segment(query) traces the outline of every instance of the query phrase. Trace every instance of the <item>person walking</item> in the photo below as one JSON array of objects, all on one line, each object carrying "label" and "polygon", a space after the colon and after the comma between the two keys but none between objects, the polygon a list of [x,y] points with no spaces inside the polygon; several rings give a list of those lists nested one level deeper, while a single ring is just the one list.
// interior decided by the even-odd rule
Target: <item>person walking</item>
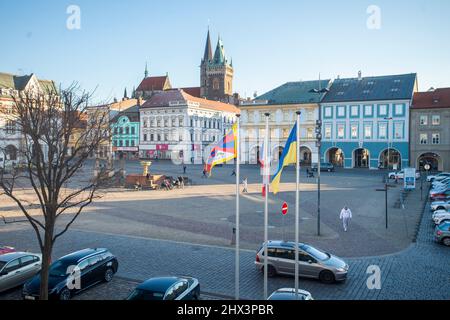
[{"label": "person walking", "polygon": [[352,213],[350,209],[346,206],[343,206],[345,207],[341,210],[340,217],[341,221],[342,219],[344,231],[347,232],[350,220],[352,219]]},{"label": "person walking", "polygon": [[243,180],[242,185],[243,183],[243,193],[248,193],[248,181],[246,176]]},{"label": "person walking", "polygon": [[187,169],[186,165],[183,165],[183,174],[186,174],[186,169]]},{"label": "person walking", "polygon": [[233,169],[231,175],[232,176],[236,176],[236,172],[235,169]]},{"label": "person walking", "polygon": [[206,169],[203,169],[203,173],[202,178],[207,178],[207,173]]}]

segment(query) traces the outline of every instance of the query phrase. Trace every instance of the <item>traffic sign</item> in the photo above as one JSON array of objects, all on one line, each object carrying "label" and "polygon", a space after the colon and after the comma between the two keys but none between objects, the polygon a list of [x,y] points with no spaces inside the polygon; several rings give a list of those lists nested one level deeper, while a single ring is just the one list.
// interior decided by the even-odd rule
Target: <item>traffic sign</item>
[{"label": "traffic sign", "polygon": [[286,202],[284,202],[282,206],[282,214],[285,215],[288,213],[288,206]]},{"label": "traffic sign", "polygon": [[424,169],[427,171],[429,171],[431,167],[429,164],[425,164]]}]

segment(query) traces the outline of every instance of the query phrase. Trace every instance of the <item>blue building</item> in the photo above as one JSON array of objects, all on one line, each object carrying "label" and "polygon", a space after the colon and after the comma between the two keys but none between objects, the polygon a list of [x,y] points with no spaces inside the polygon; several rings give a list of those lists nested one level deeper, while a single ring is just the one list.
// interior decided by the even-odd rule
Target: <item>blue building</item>
[{"label": "blue building", "polygon": [[322,100],[321,104],[322,120],[322,148],[321,157],[323,161],[330,162],[337,166],[348,168],[368,168],[372,169],[383,168],[395,168],[409,167],[409,125],[410,107],[414,94],[417,90],[417,74],[410,74],[372,77],[362,77],[360,71],[358,78],[336,79],[331,86],[329,91]]}]

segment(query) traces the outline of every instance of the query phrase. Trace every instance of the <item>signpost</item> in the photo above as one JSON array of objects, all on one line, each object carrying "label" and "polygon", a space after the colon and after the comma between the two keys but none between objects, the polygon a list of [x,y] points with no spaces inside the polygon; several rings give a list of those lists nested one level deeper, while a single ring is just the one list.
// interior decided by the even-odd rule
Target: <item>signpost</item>
[{"label": "signpost", "polygon": [[287,215],[288,211],[288,206],[286,202],[284,202],[282,206],[282,224],[283,236],[283,240],[285,240],[285,216]]},{"label": "signpost", "polygon": [[407,190],[414,190],[416,186],[416,169],[414,168],[405,168],[404,171],[404,189]]}]

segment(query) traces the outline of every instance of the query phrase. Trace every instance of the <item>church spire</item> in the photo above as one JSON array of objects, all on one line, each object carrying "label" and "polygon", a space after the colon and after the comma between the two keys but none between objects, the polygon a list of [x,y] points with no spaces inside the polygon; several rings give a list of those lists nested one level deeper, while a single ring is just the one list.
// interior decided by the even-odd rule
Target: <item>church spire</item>
[{"label": "church spire", "polygon": [[204,54],[203,61],[210,61],[212,58],[212,50],[211,46],[210,33],[209,28],[208,26],[208,30],[206,42]]},{"label": "church spire", "polygon": [[147,78],[149,73],[148,72],[148,66],[146,61],[144,76],[144,78]]},{"label": "church spire", "polygon": [[126,86],[124,90],[124,94],[123,98],[128,98],[127,90]]}]

